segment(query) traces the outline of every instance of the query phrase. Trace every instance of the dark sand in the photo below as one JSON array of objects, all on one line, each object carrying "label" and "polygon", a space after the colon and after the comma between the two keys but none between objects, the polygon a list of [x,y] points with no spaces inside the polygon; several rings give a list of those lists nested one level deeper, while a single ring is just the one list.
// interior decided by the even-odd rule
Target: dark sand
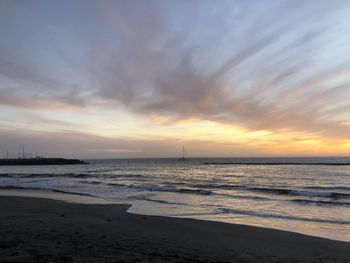
[{"label": "dark sand", "polygon": [[100,204],[77,204],[47,199],[23,197],[0,196],[0,262],[7,262],[253,262],[350,262],[350,243],[335,241],[282,231],[246,226],[188,219],[180,219],[130,214],[125,212],[128,206],[124,205]]}]

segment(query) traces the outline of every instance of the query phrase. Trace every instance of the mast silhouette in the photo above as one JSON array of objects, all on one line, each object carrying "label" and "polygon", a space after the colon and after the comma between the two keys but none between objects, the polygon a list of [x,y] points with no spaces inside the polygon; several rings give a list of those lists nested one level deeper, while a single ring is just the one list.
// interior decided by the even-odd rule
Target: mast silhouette
[{"label": "mast silhouette", "polygon": [[25,159],[26,158],[25,153],[24,147],[25,149],[25,147],[26,146],[22,145],[22,159]]},{"label": "mast silhouette", "polygon": [[181,161],[185,161],[186,160],[185,155],[185,148],[183,144],[182,149],[182,158],[178,159]]},{"label": "mast silhouette", "polygon": [[19,145],[17,153],[18,153],[18,159],[22,158],[21,157],[21,149],[20,145]]}]

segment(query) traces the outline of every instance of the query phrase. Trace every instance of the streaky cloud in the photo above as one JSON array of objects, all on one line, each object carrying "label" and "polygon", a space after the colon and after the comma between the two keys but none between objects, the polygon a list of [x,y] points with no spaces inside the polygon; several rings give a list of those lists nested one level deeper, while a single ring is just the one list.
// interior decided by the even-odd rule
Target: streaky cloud
[{"label": "streaky cloud", "polygon": [[[269,130],[273,132],[298,131],[326,137],[349,138],[350,130],[349,119],[345,116],[350,105],[348,99],[349,45],[350,22],[347,15],[350,10],[350,5],[345,1],[330,2],[270,1],[255,3],[244,1],[224,1],[217,3],[210,1],[167,1],[105,1],[101,2],[85,1],[52,3],[48,6],[41,3],[14,1],[11,5],[11,10],[20,10],[24,20],[16,21],[4,11],[0,13],[2,21],[9,22],[11,34],[2,27],[3,34],[17,44],[13,47],[0,45],[0,104],[31,109],[50,109],[54,110],[96,107],[105,108],[122,107],[128,112],[149,118],[158,117],[166,120],[166,124],[192,119],[207,120],[241,127],[250,130]],[[25,56],[17,55],[18,43],[22,33],[27,27],[36,28],[43,43],[31,38],[24,50]],[[67,11],[66,22],[51,12],[54,8]],[[44,42],[46,32],[53,32],[59,36],[55,41]]]}]

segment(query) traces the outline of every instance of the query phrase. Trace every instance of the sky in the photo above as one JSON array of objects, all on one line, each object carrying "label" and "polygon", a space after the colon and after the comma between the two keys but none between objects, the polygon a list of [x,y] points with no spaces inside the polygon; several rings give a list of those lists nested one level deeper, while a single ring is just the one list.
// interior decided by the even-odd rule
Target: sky
[{"label": "sky", "polygon": [[0,5],[0,158],[8,151],[10,156],[16,157],[19,145],[24,145],[28,157],[34,152],[47,156],[90,158],[174,157],[182,155],[182,144],[186,147],[187,154],[192,157],[281,156],[345,156],[350,154],[350,0],[309,0],[214,1],[210,0],[114,0],[95,1],[85,0],[1,0]]}]

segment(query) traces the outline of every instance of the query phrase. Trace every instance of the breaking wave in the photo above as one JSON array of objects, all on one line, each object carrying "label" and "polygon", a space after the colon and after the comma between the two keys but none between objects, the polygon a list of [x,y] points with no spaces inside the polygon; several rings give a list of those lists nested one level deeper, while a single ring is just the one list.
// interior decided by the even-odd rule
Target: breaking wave
[{"label": "breaking wave", "polygon": [[237,209],[220,208],[217,210],[219,213],[232,214],[236,214],[252,216],[257,217],[270,218],[281,219],[290,220],[294,220],[310,222],[324,223],[335,224],[343,224],[350,225],[350,221],[346,220],[335,220],[319,218],[313,218],[301,217],[284,215],[278,214],[260,213],[253,211]]},{"label": "breaking wave", "polygon": [[254,188],[249,188],[249,190],[268,193],[282,195],[298,196],[319,197],[324,197],[338,199],[346,198],[350,198],[350,193],[338,192],[318,191],[297,190],[293,189],[275,188],[268,188],[252,187]]}]

